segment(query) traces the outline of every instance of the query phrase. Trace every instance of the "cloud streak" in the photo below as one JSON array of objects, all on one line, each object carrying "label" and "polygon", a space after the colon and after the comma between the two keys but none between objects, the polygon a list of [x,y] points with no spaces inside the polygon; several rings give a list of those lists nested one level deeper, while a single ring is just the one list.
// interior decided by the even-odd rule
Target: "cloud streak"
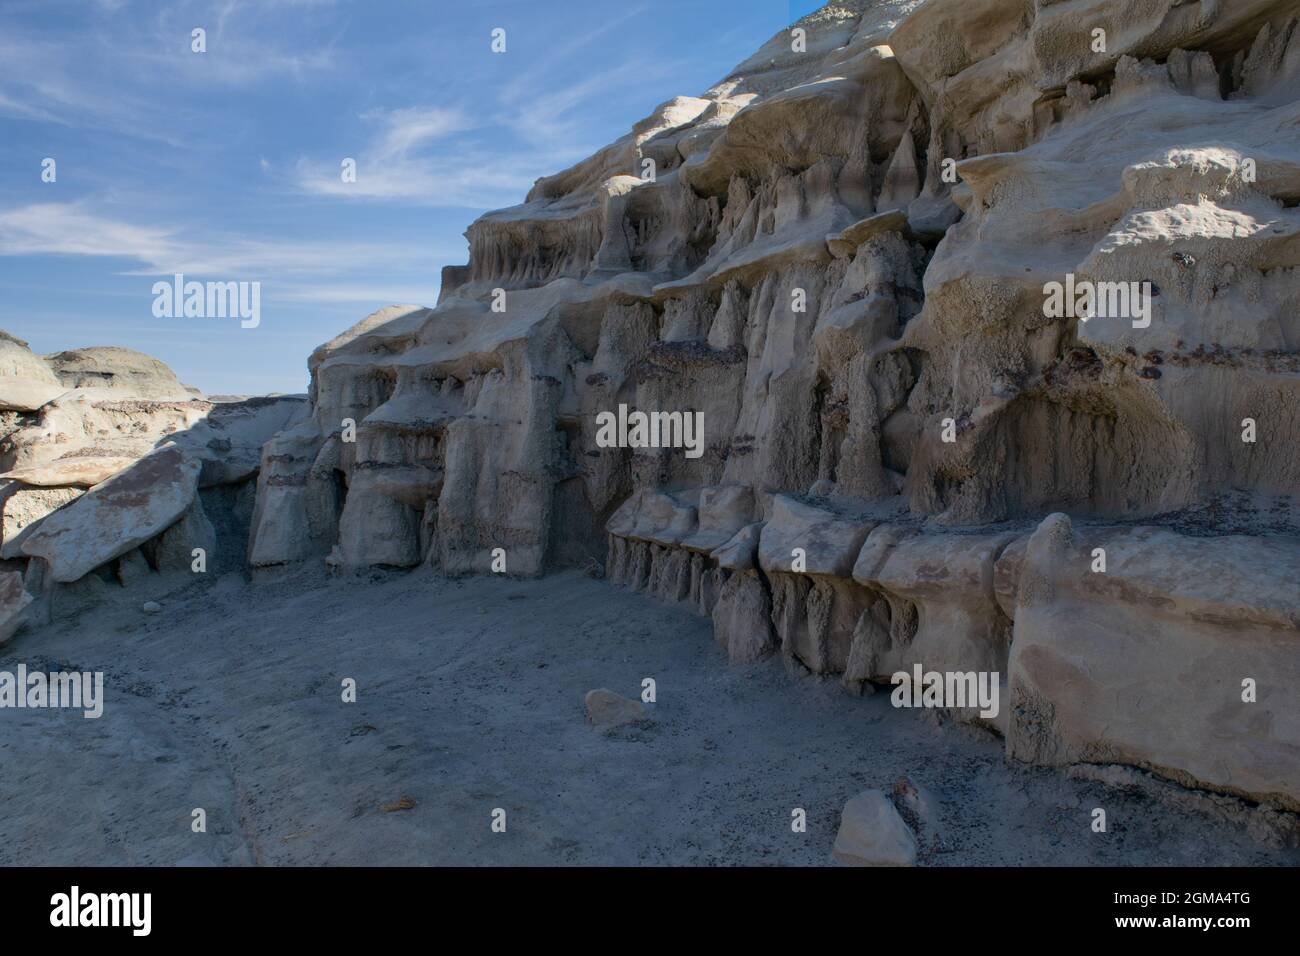
[{"label": "cloud streak", "polygon": [[[0,213],[0,256],[54,255],[117,258],[140,263],[138,268],[122,270],[127,275],[169,275],[175,273],[231,279],[300,278],[312,281],[286,284],[284,297],[304,301],[363,301],[386,298],[356,284],[358,277],[380,269],[386,274],[431,275],[422,299],[432,298],[435,284],[429,264],[437,252],[411,243],[253,238],[227,234],[200,241],[175,230],[126,222],[97,214],[80,203],[40,203]],[[464,254],[459,250],[444,250],[448,258]]]},{"label": "cloud streak", "polygon": [[[389,110],[374,109],[362,114],[361,119],[378,127],[358,155],[349,156],[358,162],[355,182],[343,181],[341,159],[299,158],[296,167],[296,184],[308,194],[356,200],[405,201],[427,206],[493,208],[520,203],[538,176],[556,172],[592,153],[600,145],[586,139],[582,108],[614,93],[672,73],[672,65],[633,59],[566,85],[528,92],[528,79],[543,69],[541,65],[525,75],[525,80],[504,86],[484,119],[476,120],[463,108],[415,106]],[[490,130],[498,136],[496,145],[485,147],[476,135]],[[604,31],[595,31],[582,41],[590,43]]]},{"label": "cloud streak", "polygon": [[[99,0],[100,16],[93,19],[95,29],[58,31],[31,26],[0,12],[0,116],[53,123],[81,129],[103,130],[182,147],[194,144],[176,129],[202,121],[199,111],[178,105],[184,89],[247,87],[288,77],[299,83],[314,75],[325,75],[337,69],[337,33],[297,50],[267,38],[287,32],[275,29],[277,6],[305,7],[291,14],[303,35],[310,32],[311,22],[305,18],[309,10],[330,5],[320,0],[280,0],[276,3],[238,4],[183,3],[158,10],[152,4],[129,11],[124,3]],[[190,51],[191,30],[198,25],[208,30],[208,50],[201,54]],[[141,27],[145,12],[157,12],[151,23]]]},{"label": "cloud streak", "polygon": [[295,171],[297,186],[310,194],[356,200],[409,201],[432,206],[482,208],[515,202],[533,184],[526,171],[542,160],[556,157],[532,154],[526,163],[518,153],[486,148],[461,135],[482,129],[481,123],[459,108],[414,106],[391,110],[371,109],[360,117],[377,129],[359,155],[344,157],[356,160],[356,180],[344,182],[342,160],[299,159]]}]

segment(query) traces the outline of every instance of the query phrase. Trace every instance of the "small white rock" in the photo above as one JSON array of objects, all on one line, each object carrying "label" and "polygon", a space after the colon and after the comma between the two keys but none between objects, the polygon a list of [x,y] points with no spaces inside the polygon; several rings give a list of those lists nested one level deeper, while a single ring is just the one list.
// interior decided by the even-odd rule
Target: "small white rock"
[{"label": "small white rock", "polygon": [[640,701],[627,698],[606,689],[597,689],[587,693],[585,699],[588,723],[596,726],[611,727],[647,719],[646,709]]},{"label": "small white rock", "polygon": [[864,792],[850,799],[845,805],[833,850],[833,857],[841,863],[859,866],[911,866],[915,864],[917,853],[917,842],[913,832],[898,812],[893,803],[882,790],[874,789]]},{"label": "small white rock", "polygon": [[161,611],[163,607],[157,602],[149,601],[142,604],[142,610],[144,613],[151,614],[157,613]]}]

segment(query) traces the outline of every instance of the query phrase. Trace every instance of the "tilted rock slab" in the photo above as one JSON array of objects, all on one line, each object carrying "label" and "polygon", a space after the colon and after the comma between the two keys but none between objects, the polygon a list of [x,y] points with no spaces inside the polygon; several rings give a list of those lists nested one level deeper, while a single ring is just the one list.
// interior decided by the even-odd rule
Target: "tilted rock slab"
[{"label": "tilted rock slab", "polygon": [[51,578],[60,583],[74,582],[96,568],[136,548],[169,527],[185,513],[196,495],[201,463],[187,458],[179,448],[169,446],[150,454],[125,471],[99,485],[48,518],[22,543],[23,554],[43,559],[49,566]]}]

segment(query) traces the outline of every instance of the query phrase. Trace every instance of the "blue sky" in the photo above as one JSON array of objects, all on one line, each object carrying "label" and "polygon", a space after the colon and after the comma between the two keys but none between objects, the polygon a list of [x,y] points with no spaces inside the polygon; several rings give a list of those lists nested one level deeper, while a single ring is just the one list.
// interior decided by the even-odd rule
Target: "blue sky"
[{"label": "blue sky", "polygon": [[[782,0],[318,0],[5,0],[0,6],[0,326],[45,353],[86,345],[119,344],[157,355],[185,381],[210,393],[303,391],[309,351],[376,308],[396,302],[434,304],[441,266],[466,261],[464,230],[481,212],[521,201],[534,180],[591,154],[672,95],[701,93],[783,27],[819,3]],[[189,280],[261,282],[261,325],[245,330],[235,318],[154,318],[152,283],[179,271]],[[341,183],[340,162],[357,159],[357,182]],[[491,53],[491,31],[506,29],[506,54]],[[191,52],[191,30],[205,29],[207,53]],[[55,159],[56,181],[41,181],[46,157]]]}]

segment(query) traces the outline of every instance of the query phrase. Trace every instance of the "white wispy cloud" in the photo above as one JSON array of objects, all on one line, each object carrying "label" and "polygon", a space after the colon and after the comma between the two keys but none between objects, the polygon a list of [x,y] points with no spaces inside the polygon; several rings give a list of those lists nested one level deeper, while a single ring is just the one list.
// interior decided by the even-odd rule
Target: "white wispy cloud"
[{"label": "white wispy cloud", "polygon": [[583,133],[586,123],[582,108],[598,100],[615,96],[646,83],[671,76],[672,64],[631,57],[611,69],[588,75],[573,83],[533,95],[511,97],[503,100],[503,110],[498,121],[521,138],[532,143],[568,142],[582,144],[578,155],[586,156],[604,144],[583,142]]},{"label": "white wispy cloud", "polygon": [[297,183],[303,190],[317,195],[359,200],[403,200],[431,206],[470,208],[491,208],[515,202],[533,183],[525,171],[537,165],[520,163],[517,158],[484,151],[462,152],[435,157],[405,157],[378,159],[367,149],[357,160],[356,182],[342,182],[339,162],[300,159],[296,168]]},{"label": "white wispy cloud", "polygon": [[[109,257],[133,260],[141,264],[124,274],[165,275],[180,272],[192,275],[250,279],[269,275],[316,277],[346,276],[369,269],[424,270],[438,252],[410,243],[255,238],[237,234],[217,235],[199,240],[175,229],[137,224],[99,214],[80,203],[38,203],[0,212],[0,256],[43,255]],[[453,257],[463,252],[446,250]]]},{"label": "white wispy cloud", "polygon": [[124,256],[150,263],[161,262],[169,256],[175,242],[166,230],[148,226],[140,226],[92,215],[77,204],[36,203],[0,213],[0,255],[24,255],[45,254],[87,256]]},{"label": "white wispy cloud", "polygon": [[[29,119],[66,125],[62,119],[43,107],[38,106],[33,102],[25,102],[20,99],[14,99],[12,94],[7,94],[0,89],[0,115],[7,115],[24,119]],[[0,50],[0,56],[3,56],[3,50]]]},{"label": "white wispy cloud", "polygon": [[585,32],[575,32],[564,42],[549,48],[546,53],[528,68],[517,73],[512,80],[501,87],[500,98],[503,103],[515,103],[535,96],[537,90],[546,88],[549,78],[558,70],[564,67],[583,51],[607,37],[616,35],[628,21],[647,12],[648,7],[638,6],[621,12],[619,16],[607,17],[600,24]]},{"label": "white wispy cloud", "polygon": [[362,114],[362,119],[378,121],[382,126],[381,135],[372,149],[375,158],[390,159],[407,156],[414,148],[449,135],[475,128],[478,124],[462,110],[442,107],[410,107],[394,110],[372,110]]},{"label": "white wispy cloud", "polygon": [[[634,59],[541,94],[535,86],[529,94],[529,77],[536,84],[541,66],[498,91],[496,102],[473,116],[463,108],[418,106],[368,111],[360,117],[376,129],[358,153],[333,159],[299,158],[296,168],[297,185],[310,194],[359,200],[403,201],[432,206],[491,208],[519,203],[538,176],[558,171],[592,153],[600,145],[585,138],[583,108],[620,90],[671,74],[672,65]],[[464,134],[480,132],[490,127],[499,139],[491,148]],[[356,159],[356,181],[343,181],[342,158]],[[602,32],[591,33],[583,42],[593,42]]]},{"label": "white wispy cloud", "polygon": [[[287,78],[300,82],[314,75],[326,75],[340,66],[336,57],[338,33],[321,40],[314,32],[317,23],[308,17],[310,9],[293,12],[296,22],[278,19],[279,7],[321,8],[334,5],[326,0],[264,0],[254,3],[237,0],[185,0],[160,7],[145,7],[156,12],[146,28],[135,25],[112,34],[112,57],[114,64],[129,63],[129,74],[144,77],[164,73],[170,81],[200,87],[240,87]],[[205,30],[205,53],[192,50],[192,31],[197,28]]]},{"label": "white wispy cloud", "polygon": [[[449,144],[445,141],[480,128],[482,123],[460,108],[418,106],[390,110],[372,109],[360,116],[376,130],[357,154],[330,160],[300,158],[296,167],[296,184],[307,192],[324,196],[377,200],[408,200],[431,206],[482,208],[514,201],[533,184],[527,173],[552,156],[531,155],[529,163],[519,154],[486,149],[459,139]],[[346,157],[356,161],[356,181],[344,182],[342,162]]]},{"label": "white wispy cloud", "polygon": [[[256,4],[201,0],[159,7],[151,2],[130,8],[123,0],[95,0],[101,15],[94,20],[95,29],[43,31],[0,20],[0,116],[57,123],[69,127],[110,131],[184,147],[187,138],[172,132],[197,117],[195,111],[177,108],[174,88],[244,87],[289,78],[297,82],[337,70],[337,35],[296,45],[293,34],[270,27],[276,7],[326,7],[332,0],[278,0]],[[207,53],[191,52],[191,30],[202,26],[207,32]]]},{"label": "white wispy cloud", "polygon": [[176,110],[170,113],[146,96],[138,95],[113,78],[98,76],[94,52],[77,53],[77,45],[56,43],[0,29],[0,114],[21,119],[55,123],[69,127],[98,130],[113,130],[146,139],[172,143],[178,142],[170,132],[177,119]]}]

